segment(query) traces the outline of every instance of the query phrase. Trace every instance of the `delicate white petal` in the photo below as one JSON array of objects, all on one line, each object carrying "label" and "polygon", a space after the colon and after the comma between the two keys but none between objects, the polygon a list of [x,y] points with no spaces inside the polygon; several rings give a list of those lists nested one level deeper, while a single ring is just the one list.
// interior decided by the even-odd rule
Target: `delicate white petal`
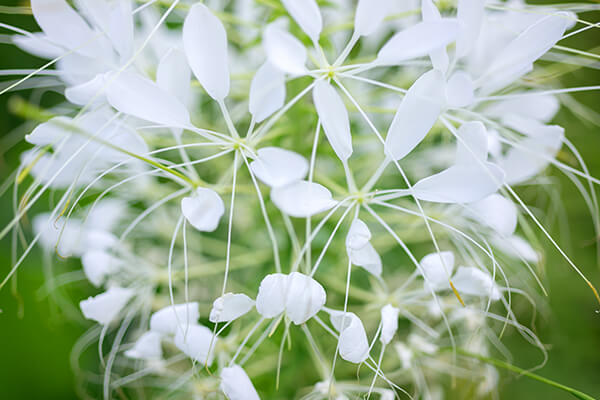
[{"label": "delicate white petal", "polygon": [[448,289],[449,287],[449,279],[453,272],[455,263],[454,254],[450,251],[443,251],[439,253],[432,253],[427,255],[421,259],[420,264],[425,280],[425,284],[432,288],[434,291]]},{"label": "delicate white petal", "polygon": [[318,41],[322,28],[322,17],[318,6],[315,0],[281,0],[284,6],[295,21],[302,29],[314,42]]},{"label": "delicate white petal", "polygon": [[106,93],[108,101],[115,109],[126,114],[161,125],[172,127],[187,127],[191,124],[189,114],[186,108],[177,98],[160,87],[156,83],[133,72],[121,72],[107,77],[109,84]]},{"label": "delicate white petal", "polygon": [[97,35],[77,12],[71,8],[65,0],[31,0],[31,7],[34,18],[38,24],[50,40],[71,50],[75,50],[80,53],[92,57],[96,55],[98,50]]},{"label": "delicate white petal", "polygon": [[354,30],[356,35],[363,36],[367,36],[374,32],[382,23],[384,19],[390,12],[390,0],[359,0],[358,3],[355,15]]},{"label": "delicate white petal", "polygon": [[474,84],[469,74],[463,71],[457,71],[449,78],[446,89],[447,102],[450,107],[466,107],[472,104],[474,97]]},{"label": "delicate white petal", "polygon": [[313,90],[313,100],[322,125],[329,142],[337,155],[344,163],[352,154],[352,140],[349,119],[347,110],[340,96],[334,88],[328,83],[324,81],[318,81]]},{"label": "delicate white petal", "polygon": [[509,236],[515,231],[517,224],[517,211],[516,207],[512,201],[498,194],[493,194],[477,202],[468,205],[472,215],[483,224],[489,226],[503,236]]},{"label": "delicate white petal", "polygon": [[420,200],[443,203],[468,203],[477,201],[495,192],[501,187],[504,182],[504,174],[503,170],[493,163],[487,162],[482,166],[455,165],[437,174],[430,176],[419,181],[413,186],[413,194]]},{"label": "delicate white petal", "polygon": [[162,359],[162,348],[161,344],[162,336],[160,333],[150,331],[144,333],[135,343],[133,347],[124,353],[127,357],[136,359],[153,360]]},{"label": "delicate white petal", "polygon": [[481,168],[480,163],[486,161],[488,153],[488,136],[484,125],[478,121],[471,121],[463,124],[457,131],[457,143],[456,164],[459,164],[476,168]]},{"label": "delicate white petal", "polygon": [[304,218],[320,213],[333,207],[338,203],[332,197],[331,193],[328,189],[321,185],[316,183],[305,181],[299,181],[286,186],[275,188],[271,191],[271,198],[273,202],[282,212],[293,217]]},{"label": "delicate white petal", "polygon": [[286,294],[286,303],[285,307],[286,313],[290,320],[297,325],[304,323],[318,313],[324,305],[326,301],[326,294],[324,288],[314,279],[306,275],[296,272],[294,272],[288,275]]},{"label": "delicate white petal", "polygon": [[272,318],[282,313],[285,309],[287,290],[287,275],[277,273],[268,275],[261,282],[256,300],[256,308],[259,314],[266,318]]},{"label": "delicate white petal", "polygon": [[191,72],[186,60],[185,53],[176,48],[170,48],[167,52],[161,59],[158,65],[156,76],[156,82],[158,86],[178,99],[184,106],[189,106],[191,98]]},{"label": "delicate white petal", "polygon": [[501,297],[500,291],[488,273],[474,267],[459,267],[453,278],[453,283],[457,291],[462,295],[484,296],[489,297],[493,300],[499,300]]},{"label": "delicate white petal", "polygon": [[307,73],[305,64],[307,60],[307,53],[306,49],[302,43],[292,35],[275,24],[271,24],[266,27],[263,36],[263,45],[269,61],[273,66],[286,73],[293,75],[303,75]]},{"label": "delicate white petal", "polygon": [[246,372],[238,365],[234,365],[223,369],[220,374],[221,380],[221,389],[229,400],[261,400]]},{"label": "delicate white petal", "polygon": [[303,179],[306,175],[309,167],[306,159],[297,153],[287,150],[275,147],[266,147],[257,150],[258,158],[250,164],[250,168],[257,178],[266,184],[272,187],[281,187]]},{"label": "delicate white petal", "polygon": [[390,343],[398,328],[398,323],[399,309],[395,307],[390,304],[386,304],[381,310],[381,315],[382,327],[380,339],[381,342],[386,345]]},{"label": "delicate white petal", "polygon": [[545,169],[550,163],[549,159],[553,159],[561,148],[564,138],[564,129],[559,126],[545,126],[541,125],[537,131],[536,135],[527,137],[517,142],[519,147],[511,147],[505,156],[501,160],[501,165],[506,173],[506,182],[509,184],[516,184],[527,180],[535,176]]},{"label": "delicate white petal", "polygon": [[354,314],[355,313],[339,311],[330,311],[330,319],[333,326],[340,332],[339,339],[339,351],[341,358],[349,362],[356,363],[362,363],[368,358],[369,352],[369,345],[365,330],[361,320]]},{"label": "delicate white petal", "polygon": [[382,271],[382,263],[381,258],[371,243],[367,243],[362,247],[358,249],[350,249],[348,253],[352,264],[359,266],[363,268],[372,274],[376,276],[380,276]]},{"label": "delicate white petal", "polygon": [[439,71],[433,70],[422,75],[411,87],[405,95],[395,115],[387,134],[385,146],[386,152],[393,159],[400,160],[412,151],[425,137],[436,121],[442,109],[444,94],[445,79]]},{"label": "delicate white petal", "polygon": [[182,212],[188,222],[199,231],[210,232],[214,231],[218,226],[219,222],[225,211],[223,200],[219,196],[214,190],[206,188],[197,188],[195,196],[183,198],[181,204]]},{"label": "delicate white petal", "polygon": [[176,332],[174,340],[175,346],[185,354],[195,361],[202,365],[211,365],[214,354],[214,349],[218,340],[209,328],[201,325],[183,325],[176,328]]},{"label": "delicate white petal", "polygon": [[165,307],[152,314],[150,321],[150,330],[164,334],[175,334],[179,325],[184,326],[196,324],[199,317],[198,302],[192,302],[188,303],[178,304]]},{"label": "delicate white petal", "polygon": [[[446,45],[444,45],[437,49],[432,50],[429,54],[432,64],[433,68],[438,70],[443,73],[447,71],[449,63],[449,57],[446,49]],[[421,4],[421,8],[423,21],[428,22],[439,21],[441,18],[440,12],[433,2],[432,0],[422,0]]]},{"label": "delicate white petal", "polygon": [[540,95],[535,97],[535,101],[525,96],[520,98],[509,99],[492,103],[490,106],[486,107],[485,112],[486,115],[498,118],[503,118],[511,114],[515,114],[526,118],[530,118],[542,122],[549,122],[556,114],[560,107],[560,103],[555,95]]},{"label": "delicate white petal", "polygon": [[495,58],[486,71],[486,75],[491,76],[507,69],[513,69],[518,66],[525,66],[534,62],[549,50],[562,38],[568,23],[568,19],[566,13],[558,13],[543,18],[530,26],[505,47]]},{"label": "delicate white petal", "polygon": [[502,250],[503,252],[516,258],[522,258],[526,261],[535,263],[539,262],[540,258],[540,254],[535,250],[532,247],[529,243],[519,236],[514,235],[507,238],[504,238],[495,242],[495,246]]},{"label": "delicate white petal", "polygon": [[65,53],[65,50],[60,47],[53,44],[44,33],[39,32],[31,33],[31,36],[17,35],[12,36],[12,41],[16,46],[25,51],[41,58],[52,59],[59,57]]},{"label": "delicate white petal", "polygon": [[106,101],[106,97],[104,93],[107,83],[106,76],[102,74],[97,75],[91,80],[78,85],[72,86],[65,89],[65,96],[68,101],[74,104],[84,106],[89,104],[92,105],[96,105]]},{"label": "delicate white petal", "polygon": [[232,321],[244,315],[251,310],[254,305],[254,301],[244,294],[239,294],[227,293],[216,299],[213,303],[209,318],[210,322],[216,323],[217,322],[227,322]]},{"label": "delicate white petal", "polygon": [[107,325],[117,317],[121,310],[133,296],[135,292],[132,289],[116,287],[112,287],[105,292],[93,297],[90,297],[86,300],[80,301],[80,308],[85,317],[85,318],[94,320],[103,325]]},{"label": "delicate white petal", "polygon": [[134,25],[131,0],[115,0],[111,1],[103,0],[76,0],[77,7],[83,11],[88,19],[104,33],[105,32],[113,47],[119,54],[124,62],[133,54]]},{"label": "delicate white petal", "polygon": [[109,275],[117,270],[122,265],[122,261],[103,250],[90,250],[83,254],[82,259],[82,263],[85,275],[92,284],[97,287],[100,286]]},{"label": "delicate white petal", "polygon": [[261,122],[282,107],[284,103],[286,94],[285,75],[279,69],[275,68],[271,62],[267,61],[258,69],[251,83],[249,98],[249,110],[257,123]]},{"label": "delicate white petal", "polygon": [[61,117],[55,117],[46,122],[37,125],[31,133],[25,136],[25,140],[30,143],[39,146],[58,145],[61,140],[71,134],[64,126],[74,122],[69,118],[60,116]]},{"label": "delicate white petal", "polygon": [[445,18],[437,21],[421,22],[395,34],[381,49],[378,54],[375,63],[378,65],[395,65],[407,60],[423,56],[443,47],[454,41],[458,33],[458,22],[453,19]]},{"label": "delicate white petal", "polygon": [[346,246],[348,250],[357,250],[365,246],[370,241],[371,237],[371,233],[367,225],[363,221],[359,219],[355,219],[352,224],[346,238]]},{"label": "delicate white petal", "polygon": [[484,6],[485,2],[481,0],[459,0],[457,10],[457,18],[460,25],[460,28],[456,42],[456,56],[460,58],[468,54],[478,39],[484,16]]},{"label": "delicate white petal", "polygon": [[230,84],[228,57],[228,48],[226,32],[220,20],[203,4],[197,3],[190,9],[183,26],[183,43],[188,62],[197,79],[211,97],[220,102],[228,95]]}]

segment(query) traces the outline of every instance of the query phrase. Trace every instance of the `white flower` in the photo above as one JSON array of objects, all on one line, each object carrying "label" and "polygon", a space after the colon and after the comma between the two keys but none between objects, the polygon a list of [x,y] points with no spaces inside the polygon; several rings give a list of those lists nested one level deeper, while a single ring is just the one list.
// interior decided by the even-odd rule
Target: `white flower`
[{"label": "white flower", "polygon": [[141,335],[135,343],[133,347],[125,352],[125,355],[130,358],[149,360],[156,360],[162,358],[162,348],[161,344],[162,336],[160,333],[149,331]]},{"label": "white flower", "polygon": [[225,368],[221,371],[221,389],[225,394],[229,400],[260,400],[255,388],[244,370],[239,365],[233,365],[233,366]]},{"label": "white flower", "polygon": [[181,209],[183,214],[189,223],[195,228],[200,231],[211,232],[217,228],[220,220],[224,213],[224,204],[222,200],[216,192],[207,188],[197,188],[194,197],[185,197],[181,202]]},{"label": "white flower", "polygon": [[187,327],[185,326],[196,324],[199,317],[198,303],[194,302],[189,303],[179,304],[165,307],[153,313],[150,319],[150,330],[163,334],[175,334],[177,330],[180,326]]},{"label": "white flower", "polygon": [[89,297],[89,298],[80,302],[80,308],[85,317],[85,318],[94,320],[103,325],[106,325],[113,321],[119,314],[123,308],[135,294],[134,290],[128,288],[112,287],[105,292],[93,297]]},{"label": "white flower", "polygon": [[261,282],[256,300],[256,307],[259,314],[266,318],[272,318],[284,313],[294,324],[299,325],[304,323],[318,313],[324,305],[326,300],[326,293],[322,286],[316,281],[308,276],[297,272],[294,272],[288,275],[280,274],[271,274],[264,278]]},{"label": "white flower", "polygon": [[212,323],[219,322],[228,322],[236,319],[242,316],[251,310],[254,305],[254,301],[244,294],[240,294],[226,293],[214,301],[210,314],[209,319]]}]

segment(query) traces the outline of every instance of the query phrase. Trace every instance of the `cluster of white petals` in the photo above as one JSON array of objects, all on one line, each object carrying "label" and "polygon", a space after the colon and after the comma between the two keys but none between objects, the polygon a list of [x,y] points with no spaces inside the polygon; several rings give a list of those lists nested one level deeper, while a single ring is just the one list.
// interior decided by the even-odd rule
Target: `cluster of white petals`
[{"label": "cluster of white petals", "polygon": [[[32,247],[38,242],[50,256],[45,261],[67,267],[51,254],[79,258],[92,296],[78,303],[84,317],[100,325],[77,351],[99,352],[99,373],[83,385],[92,397],[101,392],[105,399],[147,392],[147,399],[161,394],[171,398],[250,400],[276,398],[336,399],[367,398],[445,398],[459,378],[464,392],[485,398],[498,390],[498,371],[456,355],[506,353],[501,339],[507,327],[547,354],[544,346],[511,308],[515,294],[534,295],[541,265],[539,239],[555,244],[517,187],[540,185],[549,166],[565,170],[582,187],[591,180],[585,169],[565,165],[556,158],[566,142],[565,130],[552,122],[561,105],[559,82],[542,78],[553,74],[561,39],[576,26],[577,16],[568,6],[531,6],[520,0],[417,0],[145,1],[123,0],[31,0],[31,10],[41,32],[17,31],[12,40],[20,49],[50,61],[52,89],[65,96],[62,104],[43,110],[33,100],[19,105],[22,114],[39,122],[24,138],[32,147],[23,153],[15,184],[16,216],[1,232],[22,235],[18,224],[44,194],[51,191],[51,209],[34,215]],[[586,200],[597,206],[595,195]]]}]

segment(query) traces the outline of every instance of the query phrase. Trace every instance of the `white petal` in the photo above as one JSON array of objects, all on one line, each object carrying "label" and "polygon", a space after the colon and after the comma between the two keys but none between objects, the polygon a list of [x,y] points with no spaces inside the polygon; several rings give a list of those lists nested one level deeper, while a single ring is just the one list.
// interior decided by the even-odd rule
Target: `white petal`
[{"label": "white petal", "polygon": [[396,65],[406,60],[424,56],[435,50],[439,49],[454,41],[458,33],[458,23],[453,19],[445,18],[437,21],[425,22],[421,22],[395,34],[381,49],[378,54],[375,63],[378,65]]},{"label": "white petal", "polygon": [[542,126],[537,129],[538,135],[527,137],[517,142],[519,147],[512,147],[501,161],[501,165],[506,173],[506,180],[508,184],[516,184],[527,180],[537,175],[545,169],[550,163],[549,159],[553,159],[561,148],[564,138],[564,129],[559,126]]},{"label": "white petal", "polygon": [[301,218],[305,218],[319,213],[328,210],[338,203],[332,197],[331,193],[328,189],[321,185],[316,183],[305,181],[299,181],[286,186],[275,188],[271,191],[271,198],[273,202],[282,212],[293,217]]},{"label": "white petal", "polygon": [[318,41],[322,28],[322,17],[318,6],[315,0],[281,0],[284,6],[295,21],[302,29],[314,42]]},{"label": "white petal", "polygon": [[341,98],[335,89],[328,83],[324,81],[318,81],[313,90],[313,100],[322,125],[329,142],[337,156],[345,163],[352,154],[352,140],[349,119],[347,110]]},{"label": "white petal", "polygon": [[341,358],[352,363],[362,363],[368,358],[369,352],[369,345],[365,330],[361,320],[352,312],[334,311],[329,313],[331,322],[340,333],[339,338],[339,350]]},{"label": "white petal", "polygon": [[93,57],[97,54],[98,48],[98,44],[95,38],[96,34],[79,14],[72,9],[65,0],[31,0],[31,8],[36,21],[50,40],[71,50],[75,50],[84,55]]},{"label": "white petal", "polygon": [[416,197],[421,200],[442,203],[468,203],[477,201],[495,192],[501,187],[504,182],[504,171],[494,163],[486,162],[484,166],[478,166],[455,165],[439,173],[423,179],[417,182],[413,187],[413,192]]},{"label": "white petal", "polygon": [[439,71],[433,70],[422,75],[411,87],[405,95],[395,115],[387,134],[385,146],[387,154],[395,160],[400,160],[412,151],[425,137],[436,121],[442,109],[444,94],[445,79]]},{"label": "white petal", "polygon": [[223,368],[220,375],[221,379],[221,389],[229,400],[261,400],[246,372],[238,365],[234,365],[231,367]]},{"label": "white petal", "polygon": [[101,1],[95,0],[77,0],[76,3],[79,9],[83,11],[88,18],[96,26],[102,31],[106,33],[112,45],[121,56],[121,61],[125,61],[133,54],[133,45],[134,27],[131,4],[130,0]]},{"label": "white petal", "polygon": [[172,127],[187,127],[191,124],[189,114],[185,106],[174,96],[164,90],[152,81],[137,74],[130,72],[119,72],[116,76],[112,75],[108,76],[109,85],[106,92],[107,99],[112,106],[119,111],[157,124]]},{"label": "white petal", "polygon": [[286,314],[292,322],[298,325],[302,324],[319,312],[326,302],[326,294],[324,289],[317,281],[306,275],[296,272],[292,272],[288,277],[286,293]]},{"label": "white petal", "polygon": [[513,69],[517,66],[525,66],[534,62],[549,50],[562,38],[568,23],[568,19],[566,13],[558,13],[543,18],[530,26],[504,48],[495,58],[486,71],[486,75],[493,75],[507,69]]},{"label": "white petal", "polygon": [[162,335],[159,333],[150,331],[144,333],[135,343],[133,347],[124,353],[127,357],[136,359],[153,360],[162,359],[162,348],[161,343]]},{"label": "white petal", "polygon": [[297,153],[287,150],[275,147],[266,147],[257,150],[258,158],[250,164],[250,168],[257,178],[266,184],[272,187],[281,187],[303,179],[306,175],[309,167],[306,159]]},{"label": "white petal", "polygon": [[477,202],[468,205],[473,216],[483,224],[489,226],[503,236],[509,236],[515,231],[517,224],[517,211],[516,207],[512,201],[498,194],[493,194]]},{"label": "white petal", "polygon": [[117,317],[121,310],[133,296],[135,292],[132,289],[116,287],[112,287],[105,292],[93,297],[90,297],[86,300],[80,301],[80,308],[85,317],[85,318],[94,320],[103,325],[107,325]]},{"label": "white petal", "polygon": [[453,282],[456,289],[460,294],[463,294],[477,296],[486,296],[491,297],[492,300],[499,300],[501,297],[500,291],[488,273],[474,267],[459,267],[453,278]]},{"label": "white petal", "polygon": [[232,321],[244,315],[251,310],[254,305],[254,301],[244,294],[239,294],[227,293],[216,299],[213,303],[209,318],[210,322],[216,323],[217,322],[227,322]]},{"label": "white petal", "polygon": [[214,354],[214,349],[218,340],[209,328],[201,325],[177,326],[174,342],[176,347],[193,360],[203,365],[211,365]]},{"label": "white petal", "polygon": [[307,71],[305,65],[307,58],[307,53],[306,49],[302,43],[292,35],[275,24],[269,24],[266,28],[263,35],[263,45],[269,61],[273,66],[286,73],[293,75],[304,75]]},{"label": "white petal", "polygon": [[197,188],[195,196],[183,198],[181,204],[182,212],[188,222],[199,231],[210,232],[214,231],[218,226],[220,220],[223,215],[225,210],[223,201],[214,190],[206,188]]},{"label": "white petal", "polygon": [[420,265],[424,275],[426,285],[431,287],[434,291],[448,289],[449,287],[449,279],[453,272],[455,263],[454,254],[450,251],[445,251],[438,253],[431,253],[422,258],[420,262]]},{"label": "white petal", "polygon": [[474,99],[474,84],[469,74],[463,71],[456,71],[449,79],[447,84],[446,93],[448,105],[452,107],[466,107],[471,105]]},{"label": "white petal", "polygon": [[92,284],[97,287],[100,286],[109,275],[117,270],[122,263],[119,259],[104,251],[98,250],[91,250],[83,254],[82,259],[82,263],[85,275]]},{"label": "white petal", "polygon": [[371,243],[368,243],[362,247],[358,249],[350,249],[349,254],[350,259],[353,264],[361,267],[365,269],[372,274],[376,276],[380,276],[382,271],[382,263],[381,258]]},{"label": "white petal", "polygon": [[382,23],[384,19],[390,12],[390,4],[389,0],[359,0],[358,3],[355,16],[354,29],[356,35],[367,36],[374,32]]},{"label": "white petal", "polygon": [[273,274],[267,275],[261,282],[256,300],[256,308],[259,314],[266,318],[272,318],[279,315],[285,310],[285,306],[287,290],[287,275],[277,273]]},{"label": "white petal", "polygon": [[535,97],[535,101],[525,96],[524,97],[509,99],[493,103],[485,109],[485,113],[490,116],[500,118],[506,117],[507,115],[514,114],[518,115],[522,117],[529,118],[543,122],[549,122],[556,114],[561,106],[556,96],[550,95],[541,95]]},{"label": "white petal", "polygon": [[399,309],[395,307],[390,304],[386,304],[381,310],[382,327],[380,339],[381,342],[386,345],[390,343],[398,328],[398,323]]},{"label": "white petal", "polygon": [[363,221],[359,219],[355,219],[352,224],[346,238],[346,244],[347,250],[357,250],[361,248],[366,245],[370,241],[371,237],[371,233],[367,225]]},{"label": "white petal", "polygon": [[459,0],[457,8],[457,17],[460,27],[456,44],[456,54],[458,58],[462,57],[468,54],[478,39],[481,28],[484,15],[484,6],[485,2],[480,0]]},{"label": "white petal", "polygon": [[64,54],[65,50],[60,47],[53,44],[44,33],[38,32],[30,34],[33,36],[17,35],[12,36],[12,41],[16,46],[25,51],[41,58],[52,59],[57,58]]},{"label": "white petal", "polygon": [[196,324],[199,317],[198,304],[197,302],[192,302],[188,303],[178,304],[165,307],[153,313],[150,320],[150,330],[164,334],[175,334],[180,325],[184,326]]},{"label": "white petal", "polygon": [[106,101],[105,91],[107,82],[106,77],[104,74],[97,75],[91,80],[78,85],[66,88],[65,92],[65,96],[69,102],[78,105],[97,105]]},{"label": "white petal", "polygon": [[470,121],[461,125],[457,132],[457,143],[456,164],[459,164],[476,168],[481,168],[480,163],[487,161],[488,149],[488,136],[484,125],[478,121]]},{"label": "white petal", "polygon": [[251,83],[249,98],[249,110],[257,123],[261,122],[282,107],[284,103],[286,94],[285,77],[283,73],[272,65],[268,60],[258,69]]},{"label": "white petal", "polygon": [[514,235],[507,238],[503,238],[502,240],[496,241],[495,245],[500,249],[507,254],[512,256],[516,258],[522,258],[526,261],[536,263],[540,261],[540,256],[538,252],[534,250],[530,244],[522,238],[518,236]]},{"label": "white petal", "polygon": [[[446,45],[434,50],[429,53],[433,68],[438,70],[444,73],[447,71],[449,63],[449,57],[446,49]],[[422,0],[421,5],[422,15],[423,21],[428,22],[439,21],[441,18],[440,12],[433,2],[432,0]]]},{"label": "white petal", "polygon": [[229,93],[230,80],[229,73],[227,39],[226,32],[220,20],[203,4],[197,3],[190,10],[183,27],[183,43],[188,62],[197,79],[211,97],[218,101],[222,101]]},{"label": "white petal", "polygon": [[182,104],[186,106],[190,104],[191,96],[191,72],[186,60],[185,54],[181,50],[174,48],[170,48],[167,52],[161,59],[158,65],[156,76],[156,82],[158,86],[178,99]]},{"label": "white petal", "polygon": [[58,145],[61,140],[71,134],[66,128],[65,125],[69,125],[73,123],[72,119],[60,116],[62,117],[55,117],[46,122],[37,125],[30,134],[25,136],[25,140],[30,143],[39,146]]}]

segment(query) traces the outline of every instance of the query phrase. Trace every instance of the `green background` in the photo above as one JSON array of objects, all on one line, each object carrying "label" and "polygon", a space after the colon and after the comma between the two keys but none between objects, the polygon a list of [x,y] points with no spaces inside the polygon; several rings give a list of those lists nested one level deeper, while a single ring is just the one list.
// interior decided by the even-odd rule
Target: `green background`
[{"label": "green background", "polygon": [[[22,265],[18,274],[18,290],[15,294],[8,285],[0,293],[0,399],[76,399],[74,374],[71,369],[69,358],[74,343],[90,325],[81,319],[76,321],[66,319],[53,301],[41,295],[40,290],[44,283],[40,251],[35,251]],[[543,342],[549,344],[549,362],[537,373],[600,398],[600,314],[595,311],[600,308],[590,291],[555,250],[545,241],[547,273],[543,281],[549,290],[549,312],[538,317],[536,321],[536,332]],[[551,230],[575,262],[596,286],[600,286],[600,267],[596,261],[592,220],[581,197],[569,180],[556,169],[549,174],[554,178],[569,225],[569,235],[564,235],[557,224],[550,225]],[[554,121],[566,128],[567,137],[578,147],[593,176],[600,176],[600,133],[598,127],[581,120],[567,110],[562,110]],[[23,122],[8,112],[8,103],[15,92],[0,97],[0,175],[2,183],[13,172],[18,162],[19,153],[29,146],[17,140],[26,132],[21,129],[15,130]],[[501,399],[571,399],[570,395],[538,382],[502,372],[500,395]],[[43,61],[27,55],[6,44],[0,44],[0,69],[41,67]],[[540,360],[540,354],[513,335],[505,337],[505,342],[514,355],[516,365],[526,368],[536,365]],[[579,69],[560,78],[564,87],[591,85],[600,83],[600,71],[592,69]],[[600,44],[598,30],[593,29],[560,44],[581,49],[595,49]],[[31,16],[0,15],[0,21],[31,30],[36,30]],[[10,240],[0,241],[0,278],[8,272],[10,265]],[[63,293],[75,302],[93,293],[92,288],[84,284],[76,284]],[[597,110],[600,103],[599,91],[576,94],[575,98],[590,107]],[[2,224],[10,220],[12,206],[9,192],[0,199],[0,220]],[[598,21],[598,13],[586,13],[585,18],[590,21]],[[0,0],[0,5],[23,5],[17,1]],[[57,97],[47,96],[44,100],[49,103],[56,101]],[[29,92],[18,92],[20,96],[27,97]],[[457,393],[450,398],[465,398]]]}]

